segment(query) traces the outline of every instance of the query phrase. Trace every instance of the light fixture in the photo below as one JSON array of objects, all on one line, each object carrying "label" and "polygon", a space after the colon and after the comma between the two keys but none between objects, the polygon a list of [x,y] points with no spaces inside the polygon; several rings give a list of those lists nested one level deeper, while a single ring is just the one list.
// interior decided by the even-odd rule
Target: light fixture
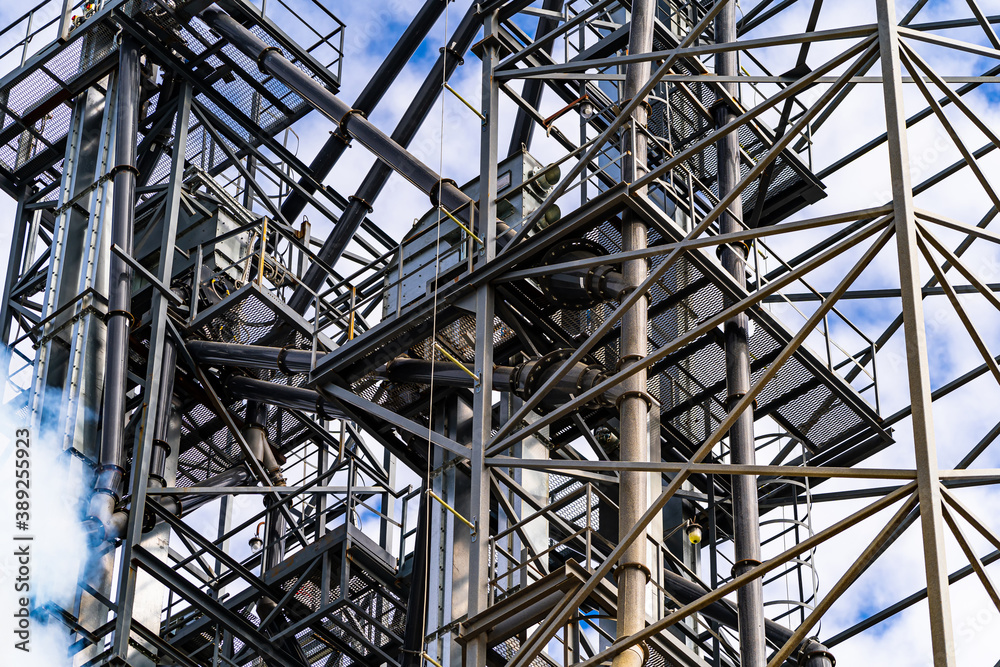
[{"label": "light fixture", "polygon": [[596,110],[594,104],[590,100],[588,96],[584,96],[581,101],[579,110],[582,117],[586,120],[591,119],[595,114]]},{"label": "light fixture", "polygon": [[702,541],[703,533],[701,526],[695,522],[691,522],[688,526],[686,530],[688,541],[693,545],[697,545]]},{"label": "light fixture", "polygon": [[260,536],[260,532],[266,522],[262,521],[257,524],[255,534],[249,539],[249,546],[254,553],[259,552],[263,546],[263,541]]}]

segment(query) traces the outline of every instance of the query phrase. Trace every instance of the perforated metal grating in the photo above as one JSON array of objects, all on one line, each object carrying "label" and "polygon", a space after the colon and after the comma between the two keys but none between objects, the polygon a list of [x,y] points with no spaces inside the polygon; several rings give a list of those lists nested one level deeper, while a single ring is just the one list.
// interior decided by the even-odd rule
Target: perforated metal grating
[{"label": "perforated metal grating", "polygon": [[[714,130],[714,123],[710,110],[720,97],[716,88],[706,83],[686,82],[668,85],[666,97],[652,97],[647,127],[652,134],[670,142],[675,155],[681,152]],[[780,153],[773,163],[761,224],[770,224],[776,222],[802,207],[823,197],[822,185],[786,150]],[[717,202],[719,194],[716,173],[716,147],[711,145],[684,161],[684,165],[702,185],[708,188]],[[741,125],[736,131],[741,148],[752,162],[756,162],[770,149],[774,137],[756,122]],[[748,223],[752,220],[758,196],[759,179],[753,179],[742,192],[743,218]],[[672,73],[693,76],[703,72],[690,62],[678,59]],[[665,50],[675,47],[655,37],[653,50]],[[753,166],[745,158],[740,161],[741,176],[745,176]],[[656,159],[651,154],[651,166],[656,166]]]},{"label": "perforated metal grating", "polygon": [[[179,458],[177,486],[188,486],[220,473],[237,464],[243,459],[242,451],[221,419],[208,406],[196,402],[183,412],[181,448]],[[197,329],[199,336],[207,340],[248,344],[259,343],[263,337],[273,332],[280,316],[265,299],[254,293],[249,293],[238,299],[232,299],[231,307],[221,309],[201,323]],[[292,447],[309,433],[307,428],[297,419],[285,410],[271,410],[267,431],[269,443],[281,449]],[[277,371],[255,370],[249,374],[260,380],[293,386],[303,386],[308,378],[306,373],[287,375]],[[277,345],[306,349],[309,345],[305,336],[295,330],[287,329],[287,335]],[[245,412],[245,401],[237,401],[227,407],[242,420]],[[208,447],[201,443],[214,445]]]}]

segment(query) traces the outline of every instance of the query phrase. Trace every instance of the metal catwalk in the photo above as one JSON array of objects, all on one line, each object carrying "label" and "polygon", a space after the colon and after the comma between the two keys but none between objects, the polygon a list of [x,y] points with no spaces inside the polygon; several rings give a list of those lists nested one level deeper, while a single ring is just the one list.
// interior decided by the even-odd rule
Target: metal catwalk
[{"label": "metal catwalk", "polygon": [[[975,575],[991,605],[1000,605],[989,567],[1000,555],[999,527],[977,494],[1000,478],[988,465],[1000,426],[952,431],[939,467],[934,417],[959,400],[969,421],[995,420],[997,286],[988,282],[999,200],[986,166],[1000,140],[982,107],[996,94],[999,20],[976,5],[945,19],[925,1],[861,0],[855,17],[822,0],[495,0],[471,4],[425,0],[353,103],[341,95],[350,27],[322,0],[44,0],[1,32],[11,46],[0,57],[0,187],[18,203],[0,313],[6,406],[57,445],[87,483],[77,508],[88,549],[72,606],[36,605],[34,615],[61,628],[72,665],[468,667],[656,666],[828,667],[901,614],[919,614],[934,665],[953,666],[962,649],[951,589]],[[461,185],[408,149],[440,104],[452,105],[480,142],[456,147],[473,166]],[[920,583],[858,613],[834,616],[904,544],[921,552]],[[439,55],[391,133],[368,120],[426,43]],[[930,125],[956,158],[915,170],[909,140]],[[404,221],[381,193],[395,174],[427,197]],[[308,165],[288,144],[310,113],[324,142]],[[349,150],[378,158],[353,192],[336,178]],[[940,369],[941,349],[968,346],[976,363]],[[456,92],[458,75],[472,72],[482,85],[479,100]],[[941,312],[959,324],[942,340]]]}]

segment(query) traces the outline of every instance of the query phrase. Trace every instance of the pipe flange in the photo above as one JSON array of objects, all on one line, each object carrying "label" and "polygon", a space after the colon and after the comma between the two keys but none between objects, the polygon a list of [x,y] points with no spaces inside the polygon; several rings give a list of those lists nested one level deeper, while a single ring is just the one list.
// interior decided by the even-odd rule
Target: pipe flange
[{"label": "pipe flange", "polygon": [[619,357],[616,363],[615,370],[616,373],[621,371],[629,363],[633,363],[641,361],[645,356],[638,354],[630,354]]},{"label": "pipe flange", "polygon": [[[798,661],[799,667],[805,667],[813,658],[825,658],[830,661],[831,667],[836,667],[836,658],[822,645],[811,639],[807,639],[801,646]],[[811,646],[816,647],[812,650],[805,650]]]},{"label": "pipe flange", "polygon": [[129,164],[122,164],[114,167],[109,171],[107,177],[112,180],[115,177],[121,172],[131,172],[137,179],[140,175],[140,171],[136,166]]},{"label": "pipe flange", "polygon": [[289,349],[290,346],[284,346],[278,353],[276,359],[276,365],[281,372],[287,375],[291,375],[295,374],[286,366],[286,360]]},{"label": "pipe flange", "polygon": [[[618,297],[618,301],[621,302],[628,298],[630,294],[638,289],[638,286],[633,286],[624,286],[619,293]],[[646,292],[640,296],[647,301],[647,305],[650,301],[650,295]]]},{"label": "pipe flange", "polygon": [[742,241],[733,241],[727,243],[718,245],[716,248],[716,252],[717,258],[721,261],[724,248],[728,247],[735,252],[739,252],[739,249],[742,248],[742,260],[746,262],[751,252],[748,244]]},{"label": "pipe flange", "polygon": [[[438,207],[440,204],[440,193],[443,189],[445,183],[450,184],[456,188],[458,188],[457,184],[453,179],[447,178],[441,178],[438,182],[437,186],[431,190],[429,196],[433,207]],[[450,212],[453,214],[456,212]]]},{"label": "pipe flange", "polygon": [[352,116],[356,114],[363,118],[367,117],[362,110],[352,108],[345,113],[338,122],[338,127],[342,133],[349,136],[347,129],[347,124]]},{"label": "pipe flange", "polygon": [[336,418],[327,413],[326,408],[327,404],[326,403],[321,395],[317,395],[315,403],[316,407],[316,413],[321,419],[326,420],[331,420]]},{"label": "pipe flange", "polygon": [[714,116],[717,110],[724,108],[729,111],[739,111],[738,103],[731,97],[718,97],[715,102],[708,107],[709,112]]},{"label": "pipe flange", "polygon": [[599,373],[598,382],[602,381],[607,378],[603,374],[604,369],[603,365],[594,363],[585,366],[583,370],[579,375],[576,385],[576,390],[578,394],[590,388],[588,387],[585,388],[583,383],[586,378],[588,371],[595,371]]},{"label": "pipe flange", "polygon": [[731,577],[735,578],[740,575],[736,571],[742,568],[752,568],[761,565],[761,561],[753,559],[742,559],[734,563],[731,569]]},{"label": "pipe flange", "polygon": [[159,439],[152,439],[152,444],[154,448],[160,448],[166,451],[165,456],[169,456],[172,451],[172,449],[166,441]]},{"label": "pipe flange", "polygon": [[464,65],[464,59],[463,54],[456,49],[449,47],[439,47],[439,53],[443,54],[447,53],[452,55],[456,59],[458,67]]},{"label": "pipe flange", "polygon": [[526,377],[525,377],[523,390],[525,394],[524,398],[528,398],[537,391],[543,373],[549,368],[559,362],[566,360],[571,356],[573,351],[567,348],[561,348],[547,354],[540,358],[535,360]]},{"label": "pipe flange", "polygon": [[636,569],[641,571],[644,573],[647,584],[651,579],[651,570],[643,563],[631,561],[621,562],[615,567],[614,574],[617,583],[622,572],[627,569]]},{"label": "pipe flange", "polygon": [[[590,267],[587,274],[587,279],[577,294],[567,294],[567,290],[558,290],[551,283],[552,276],[548,275],[540,277],[537,282],[544,294],[557,306],[571,308],[581,308],[591,306],[604,300],[599,290],[596,294],[590,287],[590,277],[603,267]],[[564,240],[553,245],[546,253],[538,266],[548,266],[566,261],[568,255],[576,258],[605,256],[609,253],[604,247],[594,241],[582,238]]]},{"label": "pipe flange", "polygon": [[276,53],[283,56],[281,49],[275,46],[266,46],[258,55],[256,61],[259,71],[263,74],[271,74],[264,68],[265,61],[269,53]]},{"label": "pipe flange", "polygon": [[[647,117],[652,115],[652,106],[648,101],[644,100],[639,105],[643,107],[647,114]],[[619,101],[619,112],[623,109],[630,104],[633,98],[627,98]]]},{"label": "pipe flange", "polygon": [[[727,411],[731,410],[738,401],[742,399],[746,394],[742,392],[738,392],[727,396],[725,403]],[[758,403],[755,397],[752,402],[752,410],[757,411],[758,407]]]},{"label": "pipe flange", "polygon": [[604,265],[589,268],[585,282],[584,287],[590,295],[594,302],[598,303],[602,301],[604,297],[604,293],[607,287],[607,274],[614,270],[612,266]]},{"label": "pipe flange", "polygon": [[651,396],[645,391],[632,390],[630,391],[626,391],[616,398],[615,403],[616,409],[620,410],[621,408],[622,401],[628,398],[640,398],[647,404],[647,411],[651,410],[654,402]]},{"label": "pipe flange", "polygon": [[342,132],[338,129],[337,131],[330,131],[330,135],[340,140],[345,146],[349,146],[352,142],[352,138]]},{"label": "pipe flange", "polygon": [[135,324],[136,320],[133,314],[126,310],[119,309],[108,311],[104,318],[105,324],[109,323],[112,317],[119,316],[125,316],[128,320],[128,327],[131,329]]},{"label": "pipe flange", "polygon": [[369,214],[373,213],[373,208],[372,204],[361,198],[355,195],[351,195],[347,197],[349,201],[357,201],[358,203],[366,208]]}]

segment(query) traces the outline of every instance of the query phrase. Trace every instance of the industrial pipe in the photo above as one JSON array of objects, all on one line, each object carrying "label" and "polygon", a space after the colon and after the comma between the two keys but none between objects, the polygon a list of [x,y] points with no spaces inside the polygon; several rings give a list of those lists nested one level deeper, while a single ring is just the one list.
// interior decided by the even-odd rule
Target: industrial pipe
[{"label": "industrial pipe", "polygon": [[[598,266],[567,270],[542,276],[538,280],[539,286],[550,300],[561,307],[578,308],[586,308],[608,300],[620,300],[626,292],[626,285],[623,274],[614,265],[600,265]],[[558,242],[547,251],[540,266],[592,259],[608,254],[600,244],[585,238],[576,238]]]},{"label": "industrial pipe", "polygon": [[[646,625],[646,587],[650,577],[646,551],[646,531],[642,530],[623,553],[616,570],[618,589],[618,610],[616,638],[622,640],[642,631]],[[641,370],[619,383],[623,393],[618,403],[620,426],[620,460],[624,462],[645,462],[650,460],[649,413],[651,403],[647,390],[647,371]],[[621,471],[619,486],[619,537],[624,540],[640,521],[648,507],[648,473],[635,471]],[[646,356],[648,344],[648,298],[641,298],[622,316],[619,363],[623,371]],[[625,134],[621,151],[624,157],[622,174],[625,180],[639,178],[646,167],[647,141],[640,128],[645,128],[647,120],[646,104],[638,104],[632,114],[629,129]],[[656,0],[633,0],[631,10],[628,52],[636,56],[652,51]],[[625,210],[622,223],[622,251],[644,250],[648,244],[647,228],[643,220],[631,210]],[[651,74],[651,61],[630,63],[626,69],[623,96],[627,101],[639,94]],[[647,277],[648,265],[645,259],[624,261],[622,275],[626,289],[637,289]],[[641,643],[621,651],[612,660],[613,667],[643,667],[649,654]],[[645,197],[645,189],[636,194]]]},{"label": "industrial pipe", "polygon": [[[307,372],[311,367],[311,351],[202,341],[190,341],[186,345],[193,358],[200,363],[209,365],[278,370],[287,373]],[[316,392],[310,389],[274,383],[243,376],[232,376],[225,384],[227,390],[233,397],[320,414],[330,419],[346,417],[339,410],[328,403]],[[424,384],[434,383],[449,387],[472,388],[477,383],[470,364],[464,369],[452,362],[399,357],[391,361],[379,372],[392,382]],[[493,388],[500,391],[511,391],[526,401],[557,371],[562,361],[570,356],[571,350],[561,349],[514,366],[496,366],[493,371]],[[542,411],[554,409],[605,380],[607,376],[600,365],[578,362],[547,395],[538,408]],[[607,406],[615,405],[622,395],[621,387],[614,387],[605,391],[598,403]]]},{"label": "industrial pipe", "polygon": [[272,484],[276,486],[285,486],[285,480],[281,472],[281,467],[276,458],[267,437],[266,427],[268,420],[269,409],[267,403],[248,400],[246,406],[246,428],[243,433],[251,452],[260,463],[271,479]]},{"label": "industrial pipe", "polygon": [[[448,0],[427,0],[382,62],[355,101],[354,108],[367,116],[371,113],[420,45],[447,5]],[[303,177],[299,184],[307,193],[314,193],[313,183],[322,183],[339,160],[350,143],[350,138],[334,131],[309,165],[309,177]],[[282,205],[280,212],[290,223],[302,213],[307,203],[306,198],[294,189]]]},{"label": "industrial pipe", "polygon": [[[738,577],[758,564],[761,558],[757,477],[749,475],[737,475],[732,478],[735,565],[732,574]],[[767,661],[765,639],[762,582],[758,577],[736,591],[739,619],[740,653],[742,667],[764,667]],[[727,389],[728,393],[726,408],[730,408],[750,390],[750,368],[748,338],[748,319],[746,313],[740,313],[724,323]],[[731,131],[716,143],[719,198],[724,198],[736,188],[741,178],[739,134]],[[733,464],[753,465],[755,461],[755,444],[752,406],[748,406],[729,430],[730,457]],[[747,245],[740,243],[720,246],[720,258],[723,265],[741,287],[746,287]],[[717,43],[724,44],[737,42],[736,4],[728,2],[716,17],[714,37]],[[742,198],[738,194],[719,219],[720,234],[732,233],[742,229]],[[715,54],[715,72],[722,77],[734,77],[739,74],[736,49],[732,49]],[[720,98],[713,107],[716,127],[720,128],[729,124],[735,116],[729,99]],[[722,83],[725,95],[733,99],[738,91],[737,83]]]},{"label": "industrial pipe", "polygon": [[[704,586],[665,569],[662,574],[662,584],[667,593],[681,605],[693,603],[709,592]],[[814,639],[805,639],[793,654],[802,667],[834,667],[835,660],[826,647]],[[738,613],[736,607],[726,600],[719,600],[702,609],[701,613],[719,623],[734,629],[738,629]],[[792,631],[777,623],[765,618],[764,624],[766,638],[776,645],[783,646],[792,635]]]},{"label": "industrial pipe", "polygon": [[233,397],[267,404],[272,406],[298,410],[317,414],[326,419],[344,419],[349,417],[343,412],[326,401],[314,390],[269,382],[241,376],[234,376],[225,383],[226,391]]},{"label": "industrial pipe", "polygon": [[[408,146],[423,123],[442,90],[442,82],[447,82],[455,71],[481,27],[475,2],[468,10],[450,40],[399,121],[391,136],[392,140],[402,146]],[[330,266],[334,265],[339,259],[392,174],[393,169],[381,161],[376,161],[369,171],[318,253],[319,257]],[[290,307],[301,314],[309,308],[312,298],[309,290],[318,292],[326,277],[326,271],[314,263],[306,272],[302,280],[303,286],[298,287],[288,301]]]},{"label": "industrial pipe", "polygon": [[425,576],[428,566],[427,548],[429,529],[428,495],[426,483],[422,481],[419,499],[417,522],[409,589],[406,608],[411,611],[406,617],[403,640],[403,648],[400,667],[412,667],[416,665],[422,665],[423,661],[420,656],[424,641],[423,612],[426,608],[426,595]]},{"label": "industrial pipe", "polygon": [[[132,269],[118,254],[111,253],[110,261],[104,386],[99,464],[95,486],[88,512],[88,523],[97,523],[104,535],[125,528],[114,523],[114,507],[120,498],[125,472],[124,463],[125,400],[128,357],[129,330],[134,320],[131,310]],[[133,253],[136,170],[135,166],[140,92],[140,53],[138,43],[126,35],[119,48],[119,65],[116,92],[116,117],[115,158],[111,228],[112,243],[123,249],[126,256]]]},{"label": "industrial pipe", "polygon": [[215,4],[200,12],[200,16],[210,27],[243,53],[256,61],[261,72],[271,75],[297,93],[305,100],[339,126],[340,130],[371,150],[378,158],[431,197],[432,204],[444,206],[453,213],[474,203],[451,181],[442,179],[438,174],[384,133],[360,114],[287,59],[277,47],[270,46],[248,30]]},{"label": "industrial pipe", "polygon": [[[426,384],[433,382],[442,386],[473,388],[476,383],[471,364],[466,365],[466,370],[449,361],[434,361],[399,357],[390,362],[379,372],[392,382]],[[493,370],[493,390],[511,392],[527,401],[559,368],[563,360],[570,356],[571,350],[562,349],[524,362],[515,366],[496,366]],[[578,395],[604,381],[607,377],[600,365],[578,362],[548,393],[537,408],[541,412],[554,410]],[[605,392],[597,403],[606,407],[614,406],[622,394],[620,387],[613,387]]]},{"label": "industrial pipe", "polygon": [[[92,546],[104,541],[113,541],[123,536],[126,531],[130,507],[113,512],[107,524],[110,528],[103,528],[101,523],[94,521],[87,521],[83,524],[85,536]],[[193,493],[185,494],[160,496],[152,494],[158,503],[171,513],[180,518],[189,514],[196,509],[218,497],[216,494]],[[251,477],[245,465],[238,465],[215,476],[206,479],[187,488],[193,489],[244,486]],[[143,519],[143,533],[148,532],[154,528],[159,519],[148,509]],[[150,485],[150,490],[156,490],[164,487],[157,485]]]},{"label": "industrial pipe", "polygon": [[[212,366],[237,366],[248,368],[278,370],[286,374],[306,373],[312,371],[312,351],[247,345],[209,341],[193,340],[186,343],[186,347],[196,361],[202,364]],[[326,353],[319,352],[315,355],[318,362]]]}]

